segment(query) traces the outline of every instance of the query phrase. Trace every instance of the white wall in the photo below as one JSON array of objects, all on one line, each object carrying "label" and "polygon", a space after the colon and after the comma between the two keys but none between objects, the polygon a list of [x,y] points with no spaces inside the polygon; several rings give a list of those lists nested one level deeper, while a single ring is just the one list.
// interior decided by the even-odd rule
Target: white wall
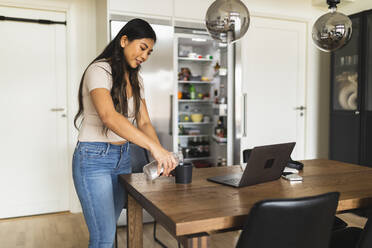
[{"label": "white wall", "polygon": [[81,208],[74,189],[71,170],[71,165],[73,150],[77,141],[77,132],[73,126],[73,118],[78,109],[77,98],[78,88],[81,76],[85,68],[96,55],[96,14],[95,1],[87,0],[0,0],[0,5],[7,6],[24,7],[24,8],[49,10],[65,12],[67,17],[67,39],[68,63],[67,68],[68,72],[67,93],[67,100],[68,104],[67,109],[68,127],[69,131],[68,164],[70,175],[70,206],[72,212],[80,211]]},{"label": "white wall", "polygon": [[96,51],[97,55],[100,54],[109,42],[110,38],[109,29],[109,19],[108,12],[109,14],[108,6],[108,2],[105,0],[95,0],[95,6],[96,32]]},{"label": "white wall", "polygon": [[[69,104],[68,109],[69,110],[68,115],[70,135],[69,140],[69,161],[72,161],[73,150],[74,150],[77,140],[77,132],[73,124],[74,117],[78,109],[77,97],[81,77],[86,67],[96,56],[96,11],[94,1],[88,0],[50,0],[54,2],[60,1],[69,2],[70,6],[70,10],[68,24],[70,27],[68,40],[69,46],[68,50],[69,54],[69,62],[70,73],[69,77],[68,100]],[[72,179],[72,173],[71,175],[71,211],[76,212],[81,211],[81,207],[74,189]]]}]

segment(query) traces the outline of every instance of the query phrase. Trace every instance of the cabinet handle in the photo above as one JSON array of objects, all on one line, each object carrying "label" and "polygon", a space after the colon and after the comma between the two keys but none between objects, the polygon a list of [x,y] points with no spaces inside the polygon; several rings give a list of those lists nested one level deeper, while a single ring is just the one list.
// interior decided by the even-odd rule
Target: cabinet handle
[{"label": "cabinet handle", "polygon": [[247,97],[247,93],[244,93],[243,96],[243,135],[241,136],[246,137],[247,137],[246,128],[246,122],[247,124],[246,116],[247,118],[246,111]]},{"label": "cabinet handle", "polygon": [[356,112],[355,110],[355,115],[359,115],[360,113],[361,112],[357,110]]},{"label": "cabinet handle", "polygon": [[170,114],[169,129],[169,135],[172,135],[173,127],[173,94],[171,94],[170,97]]},{"label": "cabinet handle", "polygon": [[50,109],[52,112],[60,112],[66,110],[63,108],[54,108]]}]

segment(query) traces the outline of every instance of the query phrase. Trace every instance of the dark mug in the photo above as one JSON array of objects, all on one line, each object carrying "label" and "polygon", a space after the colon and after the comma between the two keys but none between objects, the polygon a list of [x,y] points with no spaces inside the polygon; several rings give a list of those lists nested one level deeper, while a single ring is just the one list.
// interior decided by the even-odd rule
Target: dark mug
[{"label": "dark mug", "polygon": [[193,167],[192,163],[186,162],[182,163],[181,163],[175,168],[174,172],[175,176],[175,182],[179,184],[187,184],[191,183],[192,179],[192,171]]}]

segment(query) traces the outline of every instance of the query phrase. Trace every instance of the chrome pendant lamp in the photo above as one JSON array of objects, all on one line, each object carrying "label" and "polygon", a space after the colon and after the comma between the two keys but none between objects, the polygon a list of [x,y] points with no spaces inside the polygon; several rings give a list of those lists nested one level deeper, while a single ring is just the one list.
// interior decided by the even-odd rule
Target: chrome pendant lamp
[{"label": "chrome pendant lamp", "polygon": [[342,47],[347,44],[351,37],[352,33],[352,23],[349,17],[337,11],[337,6],[340,2],[340,0],[327,0],[327,4],[329,5],[329,13],[325,14],[318,18],[313,27],[312,34],[313,41],[316,46],[321,50],[327,52],[331,52],[336,50]]},{"label": "chrome pendant lamp", "polygon": [[210,33],[211,37],[223,43],[232,43],[244,36],[248,29],[250,22],[250,17],[249,12],[247,8],[242,1],[238,0],[217,0],[208,8],[205,19],[207,29]]}]

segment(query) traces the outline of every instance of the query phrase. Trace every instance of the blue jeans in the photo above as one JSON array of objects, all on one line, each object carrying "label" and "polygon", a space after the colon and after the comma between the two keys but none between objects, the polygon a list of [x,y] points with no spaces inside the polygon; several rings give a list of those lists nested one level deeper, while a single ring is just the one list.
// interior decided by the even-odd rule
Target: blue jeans
[{"label": "blue jeans", "polygon": [[78,142],[73,157],[73,174],[74,184],[82,207],[85,220],[90,234],[89,241],[89,248],[112,248],[114,243],[116,224],[122,210],[126,203],[126,197],[125,190],[118,180],[118,174],[131,174],[131,169],[129,151],[129,141],[122,145],[115,145],[103,142]]}]

